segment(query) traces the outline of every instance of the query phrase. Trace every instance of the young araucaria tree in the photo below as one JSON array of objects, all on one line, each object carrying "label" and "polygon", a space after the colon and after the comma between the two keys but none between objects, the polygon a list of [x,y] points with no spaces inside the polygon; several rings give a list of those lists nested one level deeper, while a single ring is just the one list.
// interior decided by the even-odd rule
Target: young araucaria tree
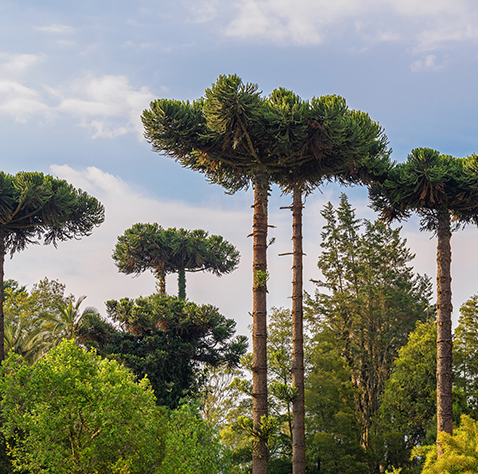
[{"label": "young araucaria tree", "polygon": [[[168,155],[187,167],[205,174],[211,182],[221,184],[231,193],[252,185],[254,189],[253,248],[253,420],[256,437],[253,452],[253,474],[265,474],[268,470],[268,458],[266,434],[260,429],[267,416],[267,379],[266,328],[267,324],[266,283],[268,278],[266,253],[268,192],[271,183],[284,183],[288,186],[313,186],[337,173],[346,176],[356,177],[362,171],[351,157],[353,145],[365,153],[364,160],[381,154],[386,147],[386,140],[379,125],[371,121],[367,114],[349,110],[343,98],[336,96],[315,97],[308,101],[301,101],[291,92],[280,89],[267,97],[261,96],[256,85],[243,82],[237,75],[221,76],[206,92],[204,97],[192,102],[185,102],[163,99],[152,102],[149,110],[144,111],[142,118],[145,129],[145,136],[155,151]],[[296,452],[297,466],[305,466],[305,446],[300,446],[300,457]],[[344,145],[350,149],[342,156]],[[294,474],[304,472],[295,467]],[[283,105],[290,104],[290,111]]]},{"label": "young araucaria tree", "polygon": [[[421,218],[421,230],[433,231],[437,237],[437,431],[452,434],[452,337],[451,264],[451,235],[453,230],[469,223],[478,224],[478,155],[472,155],[468,158],[460,159],[426,148],[417,148],[410,153],[406,162],[397,164],[390,172],[388,178],[383,184],[373,186],[369,192],[375,210],[380,211],[382,219],[387,222],[407,219],[414,210]],[[441,446],[437,440],[439,457],[442,453]]]},{"label": "young araucaria tree", "polygon": [[238,267],[240,255],[239,251],[231,244],[218,235],[209,235],[206,231],[199,229],[191,231],[173,228],[163,229],[159,224],[138,224],[134,225],[119,237],[112,256],[119,271],[125,273],[138,275],[149,269],[155,273],[159,281],[160,293],[166,295],[166,275],[170,273],[178,273],[178,298],[186,300],[186,283],[185,272],[208,271],[218,276],[232,272]]},{"label": "young araucaria tree", "polygon": [[52,244],[56,246],[58,241],[63,241],[90,235],[94,227],[100,225],[104,220],[104,208],[97,199],[80,190],[76,189],[65,181],[56,179],[51,176],[33,172],[22,172],[12,175],[0,172],[0,287],[1,291],[0,308],[0,362],[5,359],[4,348],[3,284],[4,276],[4,258],[7,253],[13,254],[26,248],[29,243],[36,243],[43,238],[44,244]]}]

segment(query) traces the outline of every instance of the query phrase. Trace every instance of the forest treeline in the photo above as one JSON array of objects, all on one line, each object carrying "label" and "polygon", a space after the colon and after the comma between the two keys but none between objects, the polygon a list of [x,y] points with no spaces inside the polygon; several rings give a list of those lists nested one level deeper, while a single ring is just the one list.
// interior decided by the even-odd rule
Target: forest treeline
[{"label": "forest treeline", "polygon": [[[157,294],[107,302],[107,316],[92,308],[80,309],[84,297],[65,296],[61,282],[43,280],[28,292],[20,283],[4,279],[4,259],[34,243],[54,244],[87,236],[104,221],[104,209],[97,199],[63,181],[40,173],[0,174],[0,289],[5,288],[5,304],[0,305],[0,362],[5,360],[5,346],[9,351],[1,379],[3,451],[18,472],[118,472],[250,472],[254,473],[392,472],[455,473],[477,471],[474,372],[473,298],[465,306],[455,336],[452,332],[451,263],[451,233],[468,224],[478,225],[478,154],[459,159],[430,148],[414,148],[403,163],[392,162],[386,132],[367,113],[349,108],[344,98],[332,94],[305,100],[281,86],[266,96],[234,74],[221,76],[195,101],[154,100],[141,116],[145,137],[154,151],[170,157],[231,193],[251,187],[254,192],[252,224],[252,354],[247,354],[247,338],[235,335],[235,323],[210,305],[196,305],[186,298],[186,272],[208,271],[220,276],[236,269],[240,257],[233,245],[202,230],[164,229],[158,224],[137,224],[120,236],[112,257],[120,272],[137,275],[149,269],[158,279]],[[336,209],[329,203],[322,212],[326,223],[321,236],[317,293],[303,295],[303,198],[328,182],[367,186],[372,208],[380,214],[377,222],[360,221],[344,195]],[[292,231],[292,304],[290,310],[277,309],[268,320],[268,237],[268,198],[273,185],[291,197]],[[437,299],[432,306],[429,278],[415,274],[410,264],[413,258],[392,222],[407,220],[414,213],[419,216],[421,229],[432,232],[437,241]],[[148,440],[133,449],[135,424],[125,426],[127,413],[144,419]],[[178,274],[178,297],[166,295],[166,276]],[[120,411],[103,426],[99,424],[108,405]],[[55,445],[67,447],[69,463],[63,461]],[[40,305],[42,292],[46,294],[46,309]],[[112,390],[94,390],[105,384]],[[17,310],[8,312],[18,299]]]},{"label": "forest treeline", "polygon": [[[255,434],[252,419],[252,354],[247,353],[247,338],[235,334],[235,322],[222,316],[216,308],[169,296],[160,291],[151,296],[107,302],[107,315],[102,315],[94,308],[81,306],[84,300],[65,293],[65,284],[44,278],[29,290],[14,280],[4,281],[5,349],[10,356],[4,365],[2,385],[4,446],[2,472],[44,472],[41,466],[57,466],[53,472],[76,472],[72,466],[84,469],[95,452],[98,472],[107,472],[251,473]],[[305,296],[304,316],[306,473],[421,473],[427,450],[433,449],[436,436],[436,316],[429,277],[413,272],[411,253],[398,228],[358,218],[344,193],[336,207],[330,202],[321,210],[325,223],[322,231],[315,294]],[[276,308],[269,313],[267,357],[268,361],[269,413],[264,423],[269,454],[270,474],[292,473],[292,403],[296,393],[291,376],[292,352],[292,329],[290,309]],[[465,415],[463,428],[473,429],[473,418],[478,417],[478,294],[463,305],[454,337],[454,421],[459,427],[461,415]],[[107,440],[121,456],[113,460],[104,450],[103,437],[95,434],[102,426],[122,420],[132,431]],[[72,438],[65,428],[71,416],[86,421],[77,432],[76,461],[67,462]],[[84,404],[82,413],[64,412],[53,403],[78,405],[78,389],[89,402]],[[139,430],[147,437],[132,450],[129,436],[138,437]],[[98,421],[93,415],[101,410],[112,415]],[[111,400],[104,394],[115,386],[118,392]],[[130,423],[135,419],[143,424],[141,430]],[[142,390],[135,394],[137,381],[142,381]],[[62,463],[55,464],[62,448]],[[121,382],[109,380],[115,373]]]}]

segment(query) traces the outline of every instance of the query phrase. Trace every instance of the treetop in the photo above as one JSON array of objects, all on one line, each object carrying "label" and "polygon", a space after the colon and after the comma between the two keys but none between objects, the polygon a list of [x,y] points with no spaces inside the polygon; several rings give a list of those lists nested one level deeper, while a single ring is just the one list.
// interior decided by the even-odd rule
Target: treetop
[{"label": "treetop", "polygon": [[406,162],[395,164],[382,184],[376,184],[370,188],[370,196],[373,208],[381,213],[382,219],[388,222],[409,218],[413,210],[422,217],[422,226],[429,230],[435,230],[438,214],[447,211],[451,212],[456,225],[471,223],[478,224],[478,156],[474,154],[464,158],[456,158],[429,148],[416,148],[409,154]]},{"label": "treetop", "polygon": [[98,200],[80,189],[76,189],[67,182],[42,173],[34,172],[20,172],[15,175],[10,175],[0,171],[0,231],[3,235],[5,244],[5,250],[12,254],[23,249],[30,243],[34,243],[43,238],[45,244],[51,244],[56,245],[57,242],[89,235],[95,226],[100,225],[104,220],[104,208]]},{"label": "treetop", "polygon": [[180,162],[184,166],[204,173],[210,181],[220,184],[232,192],[249,185],[259,174],[285,188],[296,185],[305,189],[316,186],[324,180],[334,179],[346,183],[378,180],[390,167],[387,137],[379,124],[371,120],[367,113],[349,109],[344,98],[334,95],[314,97],[309,101],[302,99],[292,91],[282,88],[275,89],[269,96],[262,96],[256,84],[245,83],[236,75],[223,75],[205,92],[205,96],[193,102],[161,99],[152,102],[149,109],[143,112],[142,119],[145,129],[145,137],[152,145],[154,151],[164,153]]}]

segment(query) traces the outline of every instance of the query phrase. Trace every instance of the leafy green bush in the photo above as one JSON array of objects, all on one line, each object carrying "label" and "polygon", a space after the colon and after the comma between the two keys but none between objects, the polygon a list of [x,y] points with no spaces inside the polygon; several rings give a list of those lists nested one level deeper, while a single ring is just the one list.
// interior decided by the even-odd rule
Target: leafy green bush
[{"label": "leafy green bush", "polygon": [[219,442],[212,427],[204,420],[199,417],[197,407],[190,404],[185,404],[170,413],[165,440],[166,453],[160,474],[222,474],[229,473],[230,461],[224,449]]},{"label": "leafy green bush", "polygon": [[438,459],[436,446],[427,446],[423,448],[418,448],[413,451],[414,456],[427,455],[422,474],[476,474],[478,471],[478,422],[466,415],[462,415],[460,427],[455,430],[453,437],[444,432],[439,433],[438,439],[442,446],[443,450],[442,456]]},{"label": "leafy green bush", "polygon": [[147,379],[136,382],[133,374],[115,361],[101,358],[93,351],[88,352],[79,347],[72,341],[65,341],[33,365],[26,363],[20,356],[13,354],[3,363],[0,385],[3,411],[3,425],[1,430],[6,439],[13,465],[17,471],[57,474],[152,474],[159,473],[162,459],[164,455],[163,431],[164,419],[163,412],[156,406],[153,392]]}]

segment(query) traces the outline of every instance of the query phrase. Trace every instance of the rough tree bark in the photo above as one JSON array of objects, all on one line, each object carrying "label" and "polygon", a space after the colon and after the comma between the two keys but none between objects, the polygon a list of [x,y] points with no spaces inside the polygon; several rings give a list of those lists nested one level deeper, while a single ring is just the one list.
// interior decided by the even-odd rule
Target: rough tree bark
[{"label": "rough tree bark", "polygon": [[302,192],[298,187],[294,187],[293,194],[293,204],[292,208],[293,218],[293,281],[292,310],[292,383],[296,390],[296,395],[293,400],[293,426],[292,430],[293,466],[293,474],[305,474],[305,418],[304,395],[304,362],[303,339],[303,257],[302,234]]},{"label": "rough tree bark", "polygon": [[[439,215],[437,235],[437,433],[444,432],[453,435],[452,388],[453,377],[452,368],[452,322],[451,315],[452,311],[451,292],[451,241],[450,214],[448,210],[442,210]],[[441,445],[437,438],[438,457],[443,453]]]},{"label": "rough tree bark", "polygon": [[[266,303],[267,283],[267,225],[268,220],[267,213],[269,185],[265,176],[257,175],[254,181],[254,192],[253,243],[253,309],[252,313],[253,321],[253,330],[252,334],[253,348],[253,424],[255,432],[260,433],[261,429],[261,418],[268,415],[267,392],[267,307]],[[253,474],[268,474],[268,449],[266,441],[263,436],[257,436],[254,441],[253,458]]]}]

